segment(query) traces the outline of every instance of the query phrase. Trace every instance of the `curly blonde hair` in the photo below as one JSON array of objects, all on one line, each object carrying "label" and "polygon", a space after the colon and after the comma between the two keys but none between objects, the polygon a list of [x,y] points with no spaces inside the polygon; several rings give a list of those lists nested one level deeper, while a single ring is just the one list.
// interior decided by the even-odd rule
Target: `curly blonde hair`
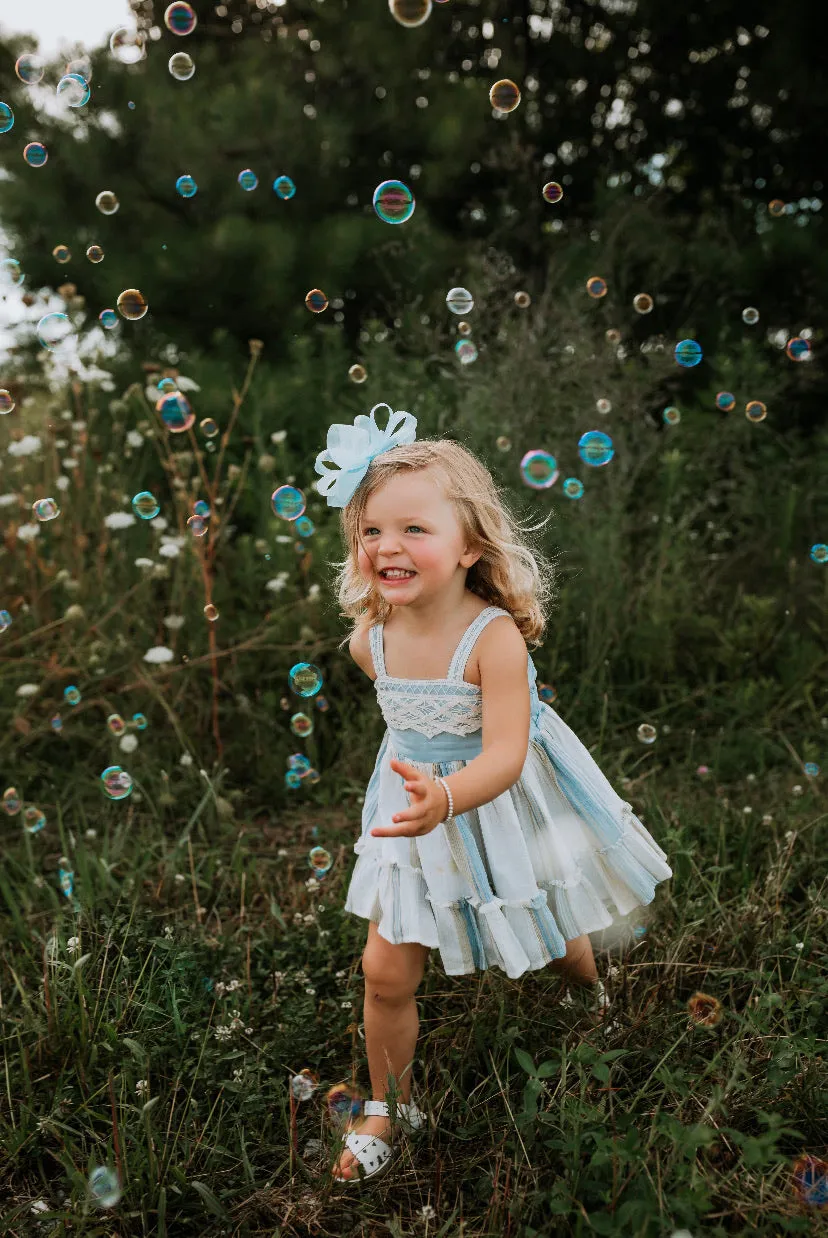
[{"label": "curly blonde hair", "polygon": [[467,572],[466,587],[488,603],[508,610],[528,645],[538,646],[547,623],[545,609],[553,594],[555,568],[553,560],[527,545],[522,534],[543,527],[550,518],[528,530],[514,518],[488,468],[464,446],[455,440],[425,440],[392,448],[374,459],[348,504],[341,510],[341,532],[349,553],[344,561],[332,564],[338,568],[334,584],[343,615],[356,621],[339,647],[347,643],[353,634],[388,618],[392,608],[370,582],[365,581],[359,570],[360,529],[369,496],[400,472],[434,469],[442,480],[444,496],[454,503],[468,545],[483,552]]}]

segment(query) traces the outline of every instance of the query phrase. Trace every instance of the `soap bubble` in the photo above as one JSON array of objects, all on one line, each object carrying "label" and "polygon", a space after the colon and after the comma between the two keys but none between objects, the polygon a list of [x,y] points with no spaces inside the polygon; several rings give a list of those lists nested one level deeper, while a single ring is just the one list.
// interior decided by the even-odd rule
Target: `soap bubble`
[{"label": "soap bubble", "polygon": [[674,352],[674,356],[677,363],[685,368],[690,368],[696,366],[701,362],[703,354],[700,344],[696,341],[692,339],[686,339],[679,342],[676,346]]},{"label": "soap bubble", "polygon": [[467,321],[462,321],[457,324],[457,330],[460,335],[464,337],[470,336],[472,332],[472,327]]},{"label": "soap bubble", "polygon": [[58,879],[61,890],[67,898],[71,897],[74,889],[74,874],[72,870],[68,868],[69,862],[68,857],[62,856],[59,861],[58,874]]},{"label": "soap bubble", "polygon": [[160,509],[160,505],[154,495],[150,492],[145,490],[137,493],[131,500],[131,504],[134,512],[140,519],[147,520],[152,519],[159,514]]},{"label": "soap bubble", "polygon": [[80,691],[75,685],[70,685],[65,688],[63,695],[66,701],[70,706],[77,706],[80,702],[82,698]]},{"label": "soap bubble", "polygon": [[10,392],[6,389],[0,389],[0,415],[6,415],[12,412],[15,407],[15,401]]},{"label": "soap bubble", "polygon": [[716,396],[716,406],[722,411],[726,412],[732,410],[735,406],[736,398],[733,393],[726,391],[719,391]]},{"label": "soap bubble", "polygon": [[46,826],[46,818],[44,813],[35,805],[28,805],[25,809],[23,815],[25,831],[32,835],[41,831]]},{"label": "soap bubble", "polygon": [[11,107],[4,102],[0,102],[0,135],[10,131],[14,124],[14,113]]},{"label": "soap bubble", "polygon": [[607,398],[599,398],[596,402],[596,408],[599,414],[608,415],[612,409],[611,401]]},{"label": "soap bubble", "polygon": [[67,245],[59,244],[53,248],[52,255],[56,261],[62,265],[68,263],[71,259],[71,252]]},{"label": "soap bubble", "polygon": [[562,485],[562,489],[566,497],[574,500],[578,500],[583,496],[584,490],[583,484],[579,479],[573,478],[566,478]]},{"label": "soap bubble", "polygon": [[31,142],[24,147],[23,156],[28,165],[34,168],[40,168],[45,164],[48,158],[48,153],[45,146],[39,142]]},{"label": "soap bubble", "polygon": [[533,449],[526,453],[520,461],[520,471],[521,477],[525,484],[533,489],[546,489],[550,487],[557,481],[559,474],[556,458],[543,449]]},{"label": "soap bubble", "polygon": [[432,0],[388,0],[389,11],[396,21],[405,28],[415,28],[425,23],[431,14],[432,8]]},{"label": "soap bubble", "polygon": [[314,871],[316,875],[323,875],[328,872],[332,865],[332,858],[329,852],[324,848],[320,846],[315,846],[310,850],[308,859],[309,865]]},{"label": "soap bubble", "polygon": [[219,428],[215,420],[210,417],[205,417],[199,424],[199,428],[206,438],[210,439],[215,437],[219,432]]},{"label": "soap bubble", "polygon": [[200,499],[194,502],[193,507],[193,513],[204,518],[209,518],[211,515],[211,511],[209,503],[206,500]]},{"label": "soap bubble", "polygon": [[169,376],[165,376],[157,382],[157,390],[163,394],[167,394],[177,390],[177,385],[174,379]]},{"label": "soap bubble", "polygon": [[322,686],[323,680],[322,672],[317,666],[305,662],[301,662],[294,665],[289,672],[289,679],[291,687],[296,694],[303,697],[310,697],[318,693]]},{"label": "soap bubble", "polygon": [[310,537],[315,531],[315,527],[313,523],[308,517],[303,515],[295,521],[294,526],[297,533],[302,537]]},{"label": "soap bubble", "polygon": [[258,179],[255,173],[250,169],[243,169],[238,176],[238,183],[242,189],[248,192],[254,190],[258,184]]},{"label": "soap bubble", "polygon": [[305,497],[302,491],[290,485],[285,485],[278,488],[271,496],[271,502],[274,513],[285,520],[294,521],[304,513],[306,505]]},{"label": "soap bubble", "polygon": [[219,612],[215,605],[211,603],[209,603],[204,606],[203,611],[205,618],[210,622],[215,622],[219,616]]},{"label": "soap bubble", "polygon": [[466,289],[461,286],[450,289],[446,297],[446,304],[450,311],[457,315],[464,315],[470,312],[474,307],[474,301],[471,293]]},{"label": "soap bubble", "polygon": [[603,278],[595,276],[590,278],[587,282],[586,286],[588,294],[595,299],[603,297],[607,292],[607,283]]},{"label": "soap bubble", "polygon": [[460,339],[455,345],[455,350],[457,357],[461,364],[466,365],[473,363],[478,358],[478,351],[473,342],[469,339]]},{"label": "soap bubble", "polygon": [[653,308],[653,299],[649,294],[643,293],[639,293],[634,297],[633,306],[637,313],[644,314],[651,312]]},{"label": "soap bubble", "polygon": [[489,99],[492,106],[495,110],[504,113],[510,113],[516,109],[521,101],[521,92],[515,82],[510,79],[501,79],[492,86],[489,93]]},{"label": "soap bubble", "polygon": [[772,217],[778,217],[785,213],[785,203],[779,199],[772,199],[768,205],[768,210]]},{"label": "soap bubble", "polygon": [[305,305],[312,313],[321,313],[328,307],[328,300],[325,294],[322,290],[316,288],[310,290],[305,297]]},{"label": "soap bubble", "polygon": [[45,70],[45,61],[35,53],[25,53],[16,59],[15,72],[20,81],[27,85],[36,85],[42,80]]},{"label": "soap bubble", "polygon": [[377,215],[381,220],[390,224],[402,224],[412,217],[415,207],[415,200],[411,191],[403,182],[396,180],[389,180],[380,183],[375,190],[373,196],[373,206]]},{"label": "soap bubble", "polygon": [[207,533],[208,527],[208,521],[202,517],[197,515],[191,515],[187,521],[188,530],[193,537],[202,537]]},{"label": "soap bubble", "polygon": [[562,199],[564,192],[562,187],[558,182],[552,181],[544,185],[542,191],[542,196],[547,203],[554,204],[558,203]]},{"label": "soap bubble", "polygon": [[119,739],[126,731],[126,723],[121,715],[115,713],[108,716],[106,725],[111,734]]},{"label": "soap bubble", "polygon": [[32,510],[37,520],[41,522],[47,522],[57,518],[60,514],[60,509],[55,499],[51,497],[47,497],[34,502]]},{"label": "soap bubble", "polygon": [[139,730],[145,730],[148,724],[145,716],[141,712],[136,712],[133,716],[132,723],[135,728]]},{"label": "soap bubble", "polygon": [[349,379],[356,384],[360,384],[366,381],[367,377],[367,371],[363,365],[356,363],[349,368],[348,373]]},{"label": "soap bubble", "polygon": [[88,82],[78,73],[68,73],[60,79],[56,89],[56,95],[59,101],[67,107],[78,108],[85,106],[92,94]]},{"label": "soap bubble", "polygon": [[92,244],[86,249],[86,256],[88,260],[94,264],[100,263],[104,258],[104,250],[100,245]]},{"label": "soap bubble", "polygon": [[600,431],[588,431],[580,437],[578,444],[579,457],[587,464],[594,467],[600,467],[607,464],[614,457],[614,449],[611,437]]},{"label": "soap bubble", "polygon": [[760,315],[757,308],[749,306],[742,311],[742,318],[745,324],[750,325],[755,325],[759,320]]},{"label": "soap bubble", "polygon": [[306,713],[298,712],[291,717],[290,724],[292,732],[300,738],[304,738],[310,735],[313,731],[313,721]]},{"label": "soap bubble", "polygon": [[195,420],[195,414],[186,396],[178,391],[173,391],[162,396],[156,403],[156,410],[161,416],[165,426],[172,433],[182,433],[190,429]]},{"label": "soap bubble", "polygon": [[89,1193],[94,1203],[104,1208],[114,1207],[121,1199],[121,1188],[117,1172],[108,1166],[96,1166],[90,1173],[88,1185]]},{"label": "soap bubble", "polygon": [[621,341],[621,334],[619,330],[615,328],[610,328],[605,332],[605,337],[608,343],[616,345]]},{"label": "soap bubble", "polygon": [[123,291],[119,296],[116,303],[120,313],[126,320],[135,321],[144,317],[148,310],[148,304],[139,290],[132,288]]},{"label": "soap bubble", "polygon": [[178,177],[176,181],[175,188],[179,195],[185,198],[189,198],[195,195],[197,191],[197,185],[193,177],[187,174]]},{"label": "soap bubble", "polygon": [[521,309],[528,308],[531,303],[531,297],[526,291],[519,291],[514,294],[514,301],[516,306]]},{"label": "soap bubble", "polygon": [[667,406],[663,411],[662,418],[665,424],[672,426],[679,424],[681,417],[680,411],[677,407],[671,406]]},{"label": "soap bubble", "polygon": [[496,445],[497,449],[503,452],[511,450],[512,444],[510,439],[506,436],[499,436],[496,440]]},{"label": "soap bubble", "polygon": [[55,350],[72,335],[73,329],[68,317],[62,313],[50,313],[42,317],[37,324],[36,331],[41,345],[50,350]]},{"label": "soap bubble", "polygon": [[191,79],[195,72],[195,65],[191,56],[187,52],[180,51],[171,56],[168,63],[168,69],[170,74],[175,80],[182,81],[186,81]]},{"label": "soap bubble", "polygon": [[4,812],[9,816],[17,815],[21,810],[22,806],[22,802],[15,788],[11,786],[4,791],[2,798],[2,807]]},{"label": "soap bubble", "polygon": [[558,695],[556,688],[552,685],[541,683],[536,685],[540,701],[546,704],[553,705],[557,699]]},{"label": "soap bubble", "polygon": [[115,310],[111,308],[107,308],[102,310],[98,317],[101,324],[105,329],[110,330],[114,328],[118,325],[118,316]]},{"label": "soap bubble", "polygon": [[105,215],[112,215],[118,211],[120,205],[117,196],[111,190],[104,190],[97,195],[95,201],[95,205],[100,212]]},{"label": "soap bubble", "polygon": [[745,413],[748,420],[755,423],[763,421],[767,414],[767,409],[765,404],[760,401],[749,401],[746,406]]},{"label": "soap bubble", "polygon": [[820,543],[815,543],[810,549],[810,557],[815,563],[822,564],[828,564],[828,545]]},{"label": "soap bubble", "polygon": [[283,200],[287,200],[293,197],[296,192],[296,187],[294,182],[288,175],[280,175],[273,181],[273,191]]},{"label": "soap bubble", "polygon": [[20,264],[18,260],[11,258],[0,260],[0,285],[10,285],[14,286],[19,285],[23,282],[24,278]]},{"label": "soap bubble", "polygon": [[811,353],[811,345],[809,340],[801,337],[795,337],[788,340],[786,347],[786,353],[789,359],[798,362],[809,360]]},{"label": "soap bubble", "polygon": [[637,736],[640,742],[648,745],[653,743],[657,737],[657,731],[655,727],[650,724],[642,723],[637,729]]},{"label": "soap bubble", "polygon": [[186,36],[192,33],[197,23],[197,16],[191,4],[177,0],[166,8],[164,15],[164,23],[171,32],[179,36]]},{"label": "soap bubble", "polygon": [[145,42],[143,33],[131,27],[120,27],[114,31],[110,39],[110,50],[115,59],[124,64],[135,64],[145,57]]}]

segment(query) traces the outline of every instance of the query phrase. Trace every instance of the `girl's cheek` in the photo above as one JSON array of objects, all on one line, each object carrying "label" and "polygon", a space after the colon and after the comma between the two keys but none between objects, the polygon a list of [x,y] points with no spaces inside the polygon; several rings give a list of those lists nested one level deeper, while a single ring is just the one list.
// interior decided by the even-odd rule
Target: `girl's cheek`
[{"label": "girl's cheek", "polygon": [[373,574],[373,567],[370,559],[364,551],[360,549],[358,553],[358,566],[360,574],[365,580],[370,580]]}]

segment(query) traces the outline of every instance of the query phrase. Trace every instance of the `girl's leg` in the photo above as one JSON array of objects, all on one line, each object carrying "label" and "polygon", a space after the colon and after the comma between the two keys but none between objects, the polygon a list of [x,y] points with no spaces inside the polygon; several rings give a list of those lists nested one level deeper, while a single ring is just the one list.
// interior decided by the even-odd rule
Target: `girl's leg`
[{"label": "girl's leg", "polygon": [[[391,944],[378,935],[376,923],[370,921],[367,943],[361,960],[365,978],[364,1029],[373,1099],[384,1099],[389,1088],[388,1073],[395,1079],[397,1099],[406,1105],[410,1100],[412,1069],[419,1027],[419,1021],[415,995],[423,976],[429,947],[416,943]],[[352,1128],[363,1134],[374,1134],[388,1142],[391,1126],[387,1117],[369,1117],[360,1121]],[[356,1177],[355,1157],[345,1148],[333,1172],[344,1177]]]},{"label": "girl's leg", "polygon": [[568,979],[572,980],[582,985],[594,985],[598,978],[598,974],[590,940],[588,934],[584,934],[567,942],[565,958],[554,960],[550,965],[553,969],[564,972]]}]

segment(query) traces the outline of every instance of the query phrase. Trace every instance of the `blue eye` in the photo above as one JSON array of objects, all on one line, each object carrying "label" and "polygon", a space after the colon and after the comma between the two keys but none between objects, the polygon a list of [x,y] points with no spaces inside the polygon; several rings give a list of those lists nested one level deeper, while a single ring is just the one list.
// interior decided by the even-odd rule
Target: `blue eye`
[{"label": "blue eye", "polygon": [[408,528],[411,529],[416,529],[420,532],[422,532],[423,531],[421,527],[416,525],[409,525]]}]

